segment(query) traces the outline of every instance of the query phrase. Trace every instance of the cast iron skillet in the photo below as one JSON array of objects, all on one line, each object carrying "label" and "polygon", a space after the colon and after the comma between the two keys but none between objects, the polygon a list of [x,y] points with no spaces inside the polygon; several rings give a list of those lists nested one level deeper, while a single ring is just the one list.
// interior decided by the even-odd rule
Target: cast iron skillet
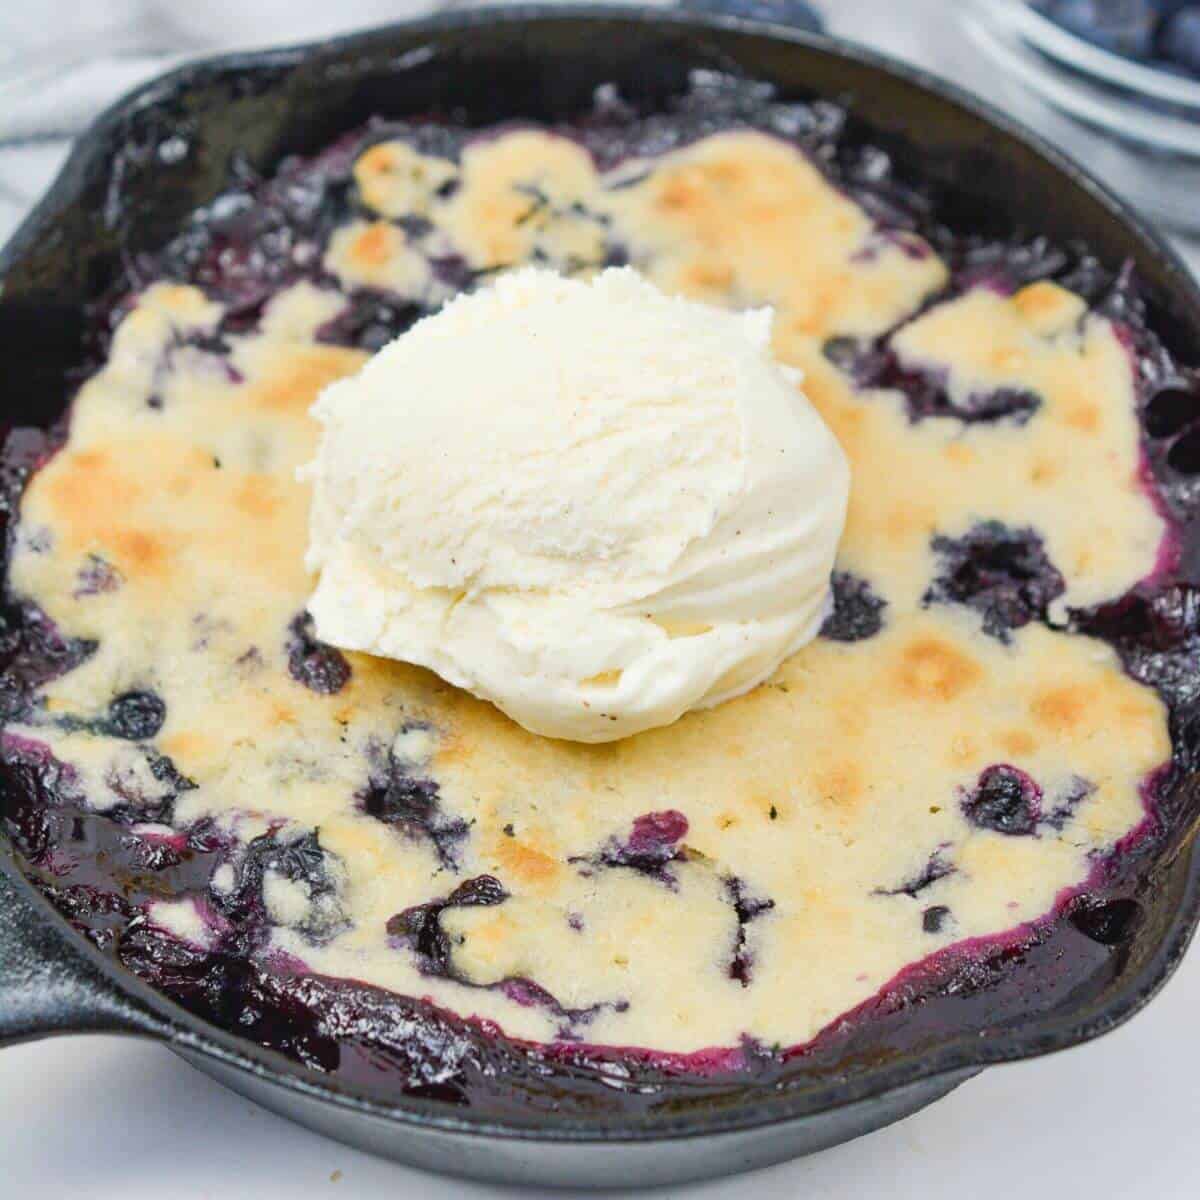
[{"label": "cast iron skillet", "polygon": [[[1200,292],[1170,249],[1082,171],[1002,116],[919,72],[853,46],[738,20],[607,8],[517,9],[442,17],[294,49],[223,58],[181,69],[119,101],[81,140],[50,192],[0,255],[0,359],[5,365],[4,421],[45,424],[69,399],[68,371],[82,360],[83,307],[118,277],[121,253],[163,244],[189,212],[220,190],[234,149],[262,169],[289,152],[313,151],[374,114],[397,116],[462,107],[479,122],[518,116],[550,119],[586,108],[595,85],[613,80],[629,96],[651,99],[681,90],[691,67],[714,67],[773,82],[787,95],[836,97],[900,165],[933,184],[940,208],[1000,231],[1023,227],[1063,240],[1083,239],[1106,264],[1131,260],[1152,303],[1151,324],[1186,362],[1200,343]],[[0,833],[0,1045],[58,1033],[119,1031],[159,1039],[202,1070],[271,1109],[346,1142],[425,1168],[508,1182],[626,1187],[722,1175],[828,1147],[898,1119],[943,1095],[988,1064],[1019,1059],[1075,1045],[1114,1028],[1145,1004],[1177,966],[1200,917],[1200,864],[1193,819],[1157,850],[1118,922],[1094,924],[1087,977],[1037,993],[1038,1003],[979,1005],[979,1023],[967,1031],[938,1027],[777,1089],[751,1085],[645,1116],[578,1116],[556,1111],[493,1120],[428,1098],[381,1097],[320,1075],[205,1023],[155,992],[77,935],[26,880],[11,847]]]}]

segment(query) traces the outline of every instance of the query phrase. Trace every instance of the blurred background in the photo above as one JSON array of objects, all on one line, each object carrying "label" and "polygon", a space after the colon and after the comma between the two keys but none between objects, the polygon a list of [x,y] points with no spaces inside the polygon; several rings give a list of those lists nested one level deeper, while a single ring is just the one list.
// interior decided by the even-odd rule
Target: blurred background
[{"label": "blurred background", "polygon": [[[831,32],[867,43],[914,62],[983,95],[1061,145],[1175,236],[1200,270],[1200,5],[1174,0],[816,0],[681,0],[683,6],[824,26]],[[142,81],[189,58],[230,50],[309,40],[427,12],[467,7],[473,0],[211,0],[195,3],[178,0],[43,0],[35,6],[9,0],[0,10],[0,241],[9,233],[56,172],[74,135],[111,100]]]}]

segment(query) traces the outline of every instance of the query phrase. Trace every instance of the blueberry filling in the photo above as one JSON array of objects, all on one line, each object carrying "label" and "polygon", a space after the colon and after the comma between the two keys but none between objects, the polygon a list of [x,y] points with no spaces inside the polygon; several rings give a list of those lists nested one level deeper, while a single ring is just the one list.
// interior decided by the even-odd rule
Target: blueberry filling
[{"label": "blueberry filling", "polygon": [[988,768],[982,773],[976,786],[963,800],[962,807],[967,820],[975,827],[1009,836],[1026,836],[1036,833],[1041,815],[1042,790],[1027,774],[1011,766],[997,765]]},{"label": "blueberry filling", "polygon": [[913,422],[934,418],[953,418],[966,424],[989,423],[1010,420],[1019,425],[1025,424],[1041,405],[1041,399],[1032,392],[1009,388],[971,394],[959,403],[951,399],[942,372],[905,366],[884,339],[866,342],[846,337],[835,337],[825,343],[822,351],[828,360],[849,376],[857,389],[898,391],[904,396],[909,418]]},{"label": "blueberry filling", "polygon": [[310,690],[322,695],[333,695],[340,691],[350,679],[351,668],[344,655],[336,648],[319,641],[315,636],[312,617],[306,612],[296,617],[289,626],[286,645],[289,672],[294,679]]},{"label": "blueberry filling", "polygon": [[965,238],[942,237],[934,238],[939,251],[950,264],[954,291],[960,293],[976,287],[988,287],[1004,293],[1010,293],[1035,282],[1056,279],[1065,287],[1070,287],[1062,278],[1064,272],[1074,267],[1072,254],[1043,237],[1002,241],[972,236]]},{"label": "blueberry filling", "polygon": [[109,789],[120,798],[121,803],[105,811],[111,820],[129,824],[149,821],[168,824],[173,815],[175,801],[181,793],[193,789],[197,784],[180,773],[171,759],[146,746],[139,746],[136,751],[144,756],[146,766],[154,782],[150,792],[146,792],[137,773],[113,769],[105,773],[105,781]]},{"label": "blueberry filling", "polygon": [[161,411],[164,405],[163,389],[174,373],[177,356],[187,351],[203,355],[213,371],[219,373],[228,383],[235,384],[243,382],[243,374],[229,361],[230,343],[218,333],[194,332],[183,333],[174,331],[154,366],[151,391],[146,401],[148,408]]},{"label": "blueberry filling", "polygon": [[87,596],[93,596],[117,591],[123,582],[120,572],[98,555],[89,554],[85,563],[78,572],[76,587],[72,594],[77,599]]},{"label": "blueberry filling", "polygon": [[454,980],[464,986],[498,990],[509,999],[523,1007],[542,1008],[562,1021],[556,1033],[558,1039],[579,1040],[578,1026],[587,1024],[603,1007],[610,1006],[625,1012],[629,1003],[619,1000],[609,1005],[598,1004],[584,1009],[567,1009],[546,989],[528,978],[510,977],[493,984],[479,985],[461,977],[454,969],[451,940],[441,925],[441,916],[448,908],[497,907],[509,899],[509,893],[494,876],[482,875],[466,881],[444,898],[408,908],[387,921],[387,933],[394,944],[405,947],[415,954],[422,973]]},{"label": "blueberry filling", "polygon": [[675,809],[641,815],[634,821],[630,833],[624,838],[610,837],[596,854],[589,857],[574,857],[568,860],[573,863],[587,863],[594,867],[621,868],[629,869],[674,887],[677,883],[669,868],[670,863],[685,857],[686,849],[681,842],[688,832],[688,819]]},{"label": "blueberry filling", "polygon": [[483,875],[465,881],[445,898],[409,908],[389,919],[386,929],[389,937],[409,947],[416,955],[423,973],[445,977],[451,977],[451,949],[448,937],[439,923],[442,912],[451,907],[490,907],[502,904],[510,895],[494,876]]},{"label": "blueberry filling", "polygon": [[922,928],[925,933],[932,934],[940,933],[947,928],[952,920],[951,910],[946,905],[934,905],[925,909],[922,914]]},{"label": "blueberry filling", "polygon": [[923,599],[924,604],[964,604],[982,615],[984,632],[1007,642],[1011,631],[1034,621],[1047,621],[1050,604],[1064,591],[1064,580],[1046,556],[1040,537],[1031,529],[1011,529],[996,521],[977,525],[959,540],[939,535],[931,543],[940,565],[940,572]]},{"label": "blueberry filling", "polygon": [[1080,805],[1096,788],[1085,779],[1074,779],[1064,790],[1054,807],[1045,811],[1043,790],[1022,770],[1002,764],[986,768],[971,792],[962,801],[962,812],[974,827],[1009,836],[1025,836],[1038,835],[1046,828],[1061,832]]},{"label": "blueberry filling", "polygon": [[1117,645],[1126,668],[1134,678],[1156,689],[1176,712],[1192,708],[1200,699],[1200,675],[1194,668],[1200,656],[1200,587],[1188,584],[1175,584],[1156,591],[1136,590],[1118,601],[1074,614],[1074,625],[1080,632],[1105,639]]},{"label": "blueberry filling", "polygon": [[957,869],[945,856],[946,846],[940,846],[932,853],[924,866],[918,874],[894,887],[885,889],[881,888],[876,889],[875,894],[885,896],[904,896],[915,898],[942,879],[956,873]]},{"label": "blueberry filling", "polygon": [[1073,926],[1090,939],[1102,945],[1113,946],[1128,941],[1141,917],[1141,908],[1137,901],[1131,898],[1123,897],[1100,902],[1086,897],[1082,897],[1071,906],[1068,918]]},{"label": "blueberry filling", "polygon": [[724,882],[726,898],[734,908],[737,919],[737,934],[729,968],[729,975],[746,987],[750,986],[754,959],[747,945],[747,926],[754,920],[775,907],[775,900],[754,895],[744,880],[734,877],[727,877]]},{"label": "blueberry filling", "polygon": [[377,351],[411,327],[424,311],[418,304],[401,301],[387,294],[364,289],[356,292],[350,297],[340,313],[317,329],[317,340],[355,347],[370,353]]},{"label": "blueberry filling", "polygon": [[364,812],[409,837],[429,840],[442,867],[451,870],[458,870],[458,848],[468,835],[469,827],[465,820],[448,816],[441,810],[438,783],[429,779],[413,778],[389,753],[385,756],[376,755],[377,761],[368,787],[360,796],[360,804]]},{"label": "blueberry filling", "polygon": [[164,701],[152,691],[131,691],[116,697],[109,705],[107,716],[98,726],[98,731],[120,739],[135,741],[144,741],[152,739],[160,732],[166,717],[166,707]]},{"label": "blueberry filling", "polygon": [[1200,422],[1200,397],[1191,389],[1180,384],[1164,386],[1153,394],[1144,409],[1143,420],[1145,431],[1151,437],[1157,439],[1169,438]]},{"label": "blueberry filling", "polygon": [[37,688],[73,670],[94,653],[97,642],[63,637],[48,617],[34,606],[26,604],[13,606],[0,605],[0,720],[8,721],[30,718],[34,704],[33,695]]},{"label": "blueberry filling", "polygon": [[291,924],[304,936],[315,943],[327,941],[347,926],[346,917],[341,903],[338,882],[339,868],[333,855],[321,846],[317,830],[287,837],[280,831],[270,832],[253,839],[233,862],[235,883],[229,891],[212,888],[210,894],[212,906],[229,920],[244,947],[259,946],[265,939],[272,916],[267,892],[270,875],[297,886],[306,902],[304,915]]},{"label": "blueberry filling", "polygon": [[874,636],[882,629],[886,601],[875,594],[868,581],[844,571],[835,571],[831,578],[833,610],[822,625],[820,636],[837,642],[855,642]]}]

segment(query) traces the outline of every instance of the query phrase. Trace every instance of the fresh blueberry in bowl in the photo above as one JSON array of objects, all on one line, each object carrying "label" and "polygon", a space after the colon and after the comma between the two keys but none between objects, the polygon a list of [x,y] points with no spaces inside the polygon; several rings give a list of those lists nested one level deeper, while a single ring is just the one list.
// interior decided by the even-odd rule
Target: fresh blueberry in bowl
[{"label": "fresh blueberry in bowl", "polygon": [[1158,16],[1150,0],[1046,0],[1041,6],[1046,16],[1068,31],[1102,48],[1127,57],[1146,58],[1152,56],[1154,37]]},{"label": "fresh blueberry in bowl", "polygon": [[1165,71],[1200,77],[1200,4],[1189,0],[1037,0],[1034,6],[1046,17],[1065,30],[1094,45],[1124,57],[1140,60]]},{"label": "fresh blueberry in bowl", "polygon": [[1195,75],[1200,76],[1200,5],[1189,5],[1181,8],[1163,22],[1156,40],[1157,50],[1161,57]]}]

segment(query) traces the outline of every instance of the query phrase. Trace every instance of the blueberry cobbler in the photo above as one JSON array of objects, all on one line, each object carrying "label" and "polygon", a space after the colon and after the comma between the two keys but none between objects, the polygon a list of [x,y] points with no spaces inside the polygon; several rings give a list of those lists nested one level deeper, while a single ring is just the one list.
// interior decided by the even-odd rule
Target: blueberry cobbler
[{"label": "blueberry cobbler", "polygon": [[[1200,613],[1178,559],[1200,461],[1194,379],[1159,346],[1129,278],[1041,240],[991,241],[938,225],[921,190],[893,177],[884,153],[845,142],[835,106],[781,103],[763,89],[704,75],[667,113],[637,113],[609,91],[574,125],[468,129],[444,120],[375,124],[262,180],[245,171],[160,254],[131,261],[123,290],[95,309],[98,360],[59,428],[9,432],[3,458],[11,515],[2,676],[5,823],[40,887],[95,944],[194,1012],[324,1071],[484,1108],[518,1079],[606,1105],[618,1093],[642,1103],[744,1072],[783,1081],[790,1063],[880,1058],[870,1028],[968,1025],[995,1012],[970,1005],[1017,961],[1036,983],[1006,994],[1010,1012],[1035,1011],[1070,987],[1136,911],[1121,871],[1161,833],[1169,788],[1184,759]],[[323,645],[306,610],[308,486],[296,472],[315,452],[315,396],[448,297],[531,262],[574,276],[628,263],[664,290],[736,309],[773,306],[775,355],[793,367],[854,468],[849,514],[823,632],[751,693],[638,736],[598,746],[541,738],[424,670]]]}]

